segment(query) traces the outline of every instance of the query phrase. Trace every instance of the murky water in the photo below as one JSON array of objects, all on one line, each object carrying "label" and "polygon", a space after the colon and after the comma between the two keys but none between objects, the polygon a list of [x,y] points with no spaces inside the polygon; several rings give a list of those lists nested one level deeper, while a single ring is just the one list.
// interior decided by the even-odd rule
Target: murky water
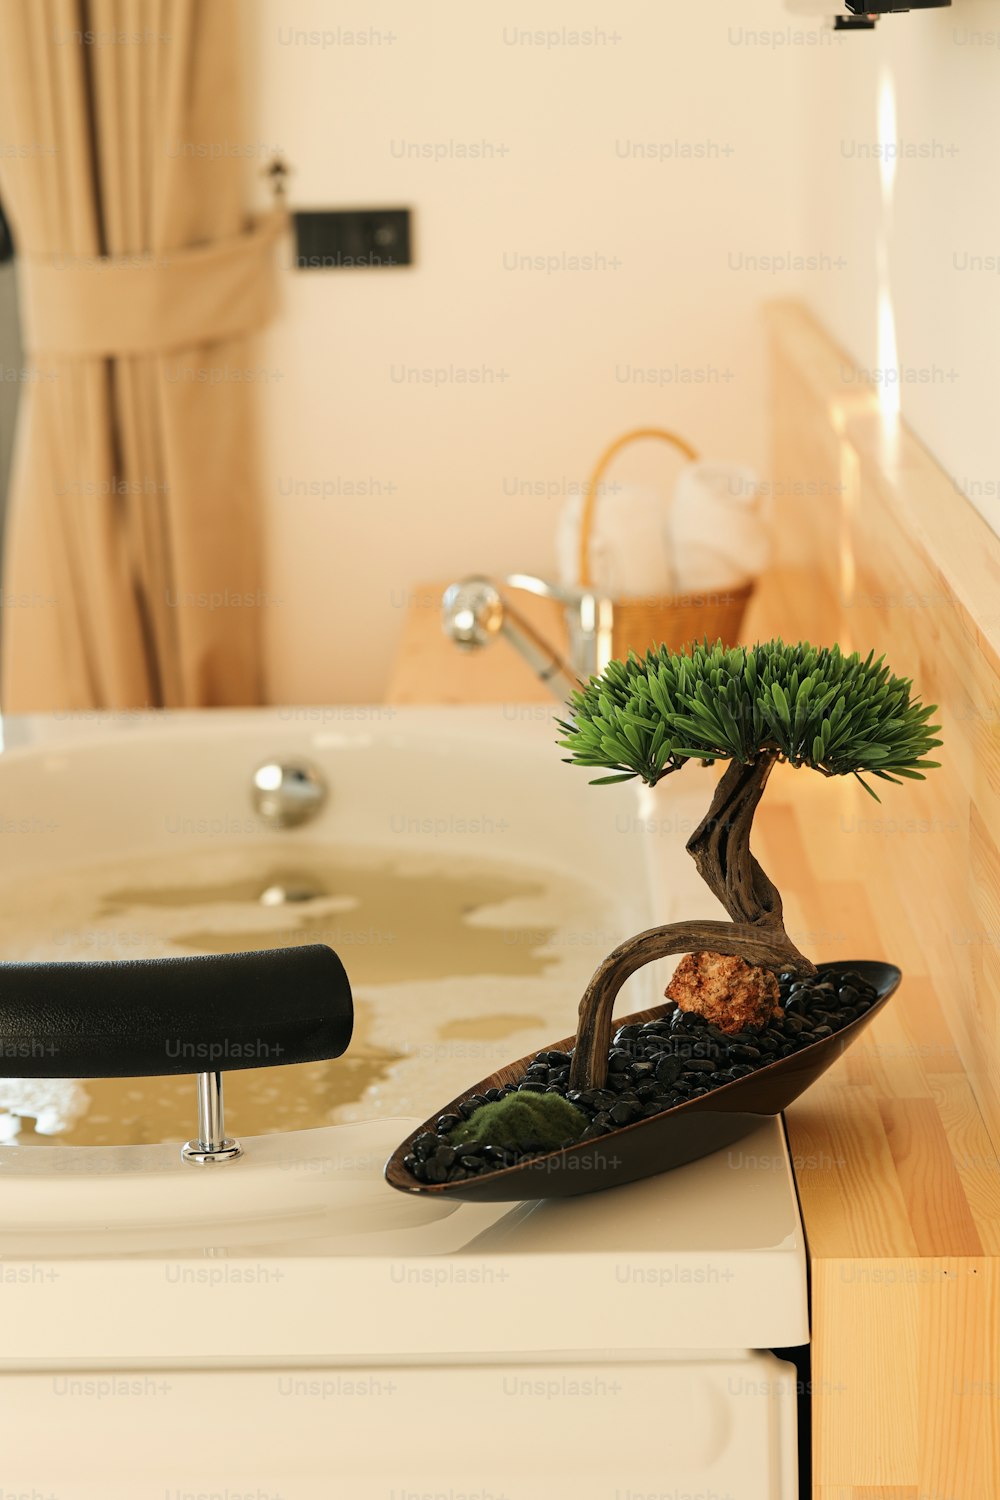
[{"label": "murky water", "polygon": [[[593,888],[573,879],[499,863],[430,856],[393,857],[362,850],[337,852],[274,842],[254,848],[95,866],[42,881],[0,884],[0,957],[7,959],[104,959],[237,951],[324,942],[338,950],[351,977],[356,1003],[355,1035],[348,1053],[337,1061],[226,1073],[227,1124],[238,1134],[253,1135],[388,1114],[426,1114],[459,1090],[528,1050],[572,1029],[579,994],[598,961],[623,935]],[[56,1135],[37,1135],[25,1118],[19,1141],[102,1144],[184,1140],[195,1131],[195,1092],[191,1077],[18,1084],[0,1081],[0,1111],[39,1089],[59,1118]]]}]

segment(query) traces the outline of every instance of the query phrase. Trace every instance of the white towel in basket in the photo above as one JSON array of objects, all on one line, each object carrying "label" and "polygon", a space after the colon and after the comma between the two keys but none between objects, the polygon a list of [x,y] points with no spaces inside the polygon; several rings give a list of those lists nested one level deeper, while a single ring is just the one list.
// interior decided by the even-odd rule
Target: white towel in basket
[{"label": "white towel in basket", "polygon": [[[611,598],[663,596],[671,591],[671,571],[666,549],[664,497],[652,487],[617,485],[602,488],[597,498],[590,547],[591,576],[594,585]],[[568,501],[560,513],[556,540],[559,581],[568,587],[579,583],[579,541],[583,498],[577,495]]]},{"label": "white towel in basket", "polygon": [[724,462],[700,461],[688,464],[678,478],[674,499],[666,520],[665,533],[673,574],[671,588],[676,593],[706,592],[738,587],[757,577],[767,564],[770,552],[770,538],[762,511],[758,478],[752,469]]}]

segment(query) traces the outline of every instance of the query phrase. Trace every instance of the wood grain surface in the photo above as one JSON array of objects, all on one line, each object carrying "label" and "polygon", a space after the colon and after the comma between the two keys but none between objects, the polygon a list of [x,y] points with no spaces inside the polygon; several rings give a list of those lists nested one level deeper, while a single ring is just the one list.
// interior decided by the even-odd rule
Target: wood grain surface
[{"label": "wood grain surface", "polygon": [[801,308],[780,305],[769,313],[773,360],[774,508],[783,539],[778,571],[762,591],[750,631],[811,636],[881,653],[941,709],[943,769],[905,788],[887,788],[879,807],[856,788],[773,784],[758,819],[761,854],[787,899],[790,931],[803,924],[799,944],[816,959],[843,952],[895,961],[905,972],[900,994],[845,1058],[787,1112],[787,1125],[810,1252],[813,1332],[814,1492],[817,1500],[987,1500],[1000,1496],[1000,947],[1000,541],[914,437],[880,409],[877,393],[863,386],[848,360]]}]

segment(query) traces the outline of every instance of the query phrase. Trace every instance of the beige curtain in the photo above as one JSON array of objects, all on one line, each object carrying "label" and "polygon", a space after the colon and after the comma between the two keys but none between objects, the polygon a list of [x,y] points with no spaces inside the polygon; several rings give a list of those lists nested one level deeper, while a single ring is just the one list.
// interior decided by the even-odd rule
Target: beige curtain
[{"label": "beige curtain", "polygon": [[261,592],[253,404],[268,378],[247,340],[273,312],[278,213],[250,225],[245,206],[249,169],[266,165],[243,131],[239,109],[239,0],[0,0],[0,193],[14,230],[27,365],[5,548],[2,625],[2,706],[8,712],[99,707],[234,705],[259,701]]}]

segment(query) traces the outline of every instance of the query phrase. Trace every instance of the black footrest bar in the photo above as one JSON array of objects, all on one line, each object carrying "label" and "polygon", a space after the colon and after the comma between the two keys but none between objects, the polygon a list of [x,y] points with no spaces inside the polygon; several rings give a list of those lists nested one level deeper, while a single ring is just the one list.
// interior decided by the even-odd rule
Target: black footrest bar
[{"label": "black footrest bar", "polygon": [[337,953],[323,945],[233,954],[102,962],[0,963],[0,1077],[47,1078],[134,1077],[231,1071],[336,1058],[345,1052],[352,1036],[353,1008],[350,982]]}]

